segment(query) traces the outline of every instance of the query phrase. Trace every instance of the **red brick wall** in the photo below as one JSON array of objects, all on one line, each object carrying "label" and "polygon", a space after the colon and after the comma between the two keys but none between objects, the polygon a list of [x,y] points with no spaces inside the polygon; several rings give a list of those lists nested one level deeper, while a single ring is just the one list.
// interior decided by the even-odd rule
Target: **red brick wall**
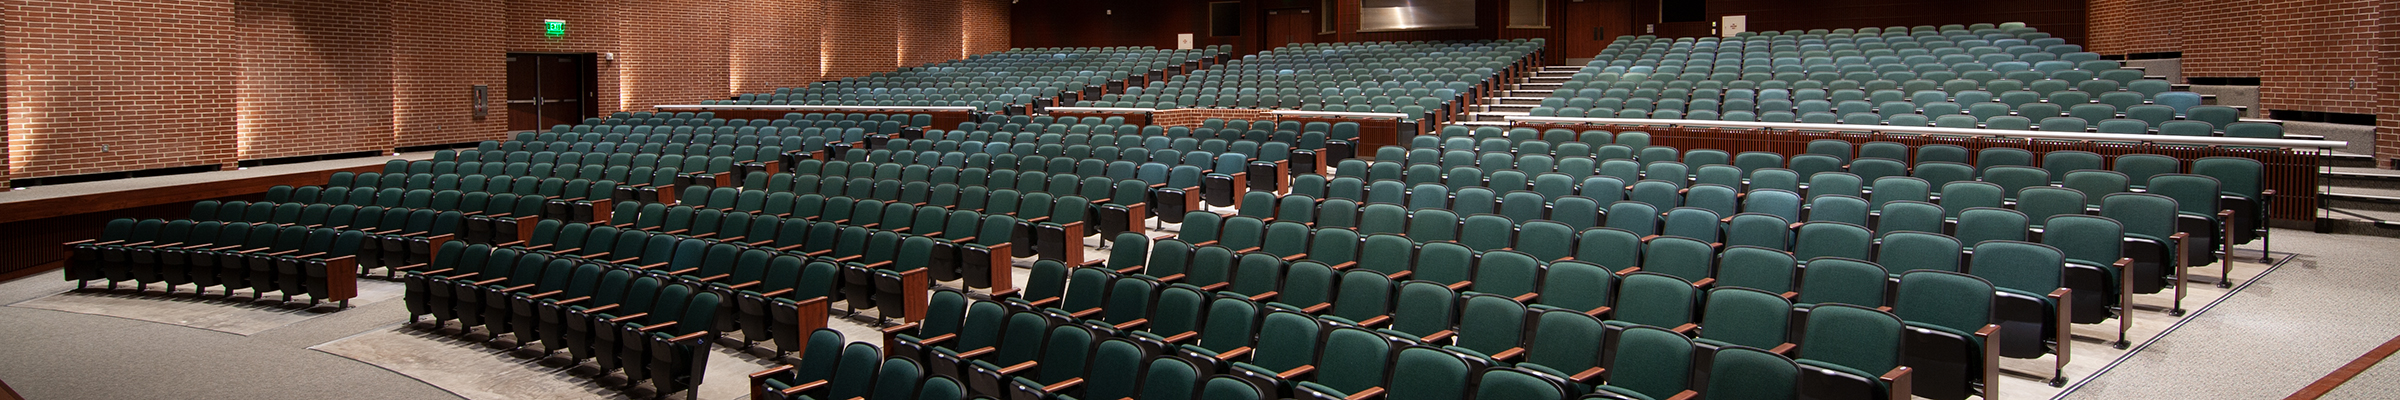
[{"label": "red brick wall", "polygon": [[772,92],[775,88],[800,87],[820,79],[819,30],[822,24],[819,1],[733,0],[727,5],[731,32],[730,36],[729,61],[731,94]]},{"label": "red brick wall", "polygon": [[[616,61],[598,62],[596,95],[601,113],[799,86],[827,77],[856,76],[1009,48],[1009,6],[1001,0],[914,0],[904,5],[858,0],[675,0],[664,3],[611,0],[338,0],[0,0],[0,40],[6,43],[0,123],[0,180],[204,165],[230,166],[242,160],[364,151],[498,138],[507,125],[505,53],[616,53]],[[488,84],[490,115],[472,117],[471,88]],[[542,31],[544,18],[568,20],[566,35],[551,38]]]},{"label": "red brick wall", "polygon": [[393,149],[392,121],[391,2],[367,0],[333,1],[316,0],[236,0],[236,14],[241,30],[241,76],[237,97],[238,159],[251,160]]},{"label": "red brick wall", "polygon": [[964,0],[903,0],[897,2],[896,12],[899,23],[892,27],[898,34],[898,66],[918,66],[960,58],[964,20],[962,14]]},{"label": "red brick wall", "polygon": [[[393,2],[392,36],[393,94],[392,131],[398,147],[471,142],[501,138],[507,122],[505,57],[507,41],[487,31],[503,25],[506,14],[505,4],[486,0],[402,0]],[[486,117],[473,117],[471,90],[473,85],[485,85],[489,88]]]},{"label": "red brick wall", "polygon": [[[2261,79],[2261,106],[2268,109],[2367,114],[2377,113],[2375,104],[2380,86],[2376,73],[2380,63],[2376,47],[2380,3],[2376,0],[2245,0],[2214,2],[2175,2],[2155,0],[2093,0],[2089,4],[2092,38],[2087,48],[2106,55],[2158,52],[2183,52],[2184,75],[2200,77],[2256,77]],[[2263,62],[2259,54],[2273,54],[2284,62]]]},{"label": "red brick wall", "polygon": [[2282,62],[2262,63],[2261,106],[2268,109],[2367,114],[2374,114],[2377,93],[2376,70],[2379,63],[2376,51],[2378,0],[2347,0],[2305,1],[2286,0],[2269,4],[2260,24],[2266,27],[2261,52],[2274,55]]},{"label": "red brick wall", "polygon": [[964,0],[960,17],[964,24],[962,31],[962,57],[1008,50],[1011,46],[1011,2],[1004,0]]},{"label": "red brick wall", "polygon": [[[822,25],[821,49],[825,55],[823,72],[827,79],[864,76],[873,73],[894,70],[899,62],[897,45],[899,41],[898,27],[903,21],[899,20],[899,9],[909,6],[882,2],[855,0],[832,0],[824,3],[824,13],[827,23]],[[905,21],[914,24],[955,24],[955,20],[935,21]]]},{"label": "red brick wall", "polygon": [[2183,3],[2181,36],[2184,42],[2194,45],[2181,46],[2182,56],[2181,66],[2183,75],[2189,77],[2255,77],[2260,67],[2260,52],[2264,27],[2259,23],[2257,15],[2264,11],[2259,0],[2227,0]]},{"label": "red brick wall", "polygon": [[725,99],[729,91],[727,55],[729,44],[721,2],[710,0],[673,0],[631,3],[617,15],[622,24],[617,66],[623,74],[620,78],[623,109],[642,109],[661,104],[692,104],[704,99]]},{"label": "red brick wall", "polygon": [[236,87],[239,71],[239,41],[234,2],[227,0],[9,0],[5,24],[6,69],[10,112],[8,144],[12,179],[202,165],[234,164]]},{"label": "red brick wall", "polygon": [[2117,34],[2111,48],[2123,50],[2107,54],[2118,54],[2180,51],[2183,42],[2181,38],[2184,10],[2178,2],[2167,0],[2096,0],[2092,3],[2110,2],[2121,3],[2126,17],[2121,20],[2123,24],[2111,27]]},{"label": "red brick wall", "polygon": [[2377,26],[2382,27],[2380,34],[2380,80],[2386,90],[2382,90],[2380,105],[2377,111],[2377,157],[2384,168],[2400,168],[2393,160],[2400,157],[2400,2],[2384,1],[2379,7],[2380,21]]}]

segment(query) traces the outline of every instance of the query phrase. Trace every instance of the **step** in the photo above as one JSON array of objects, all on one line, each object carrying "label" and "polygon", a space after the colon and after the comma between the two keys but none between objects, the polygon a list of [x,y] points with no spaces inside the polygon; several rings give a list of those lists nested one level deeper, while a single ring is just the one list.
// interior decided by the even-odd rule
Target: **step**
[{"label": "step", "polygon": [[1459,121],[1450,123],[1450,125],[1454,125],[1472,127],[1490,126],[1499,127],[1508,127],[1512,125],[1507,122],[1503,121]]},{"label": "step", "polygon": [[1537,105],[1547,97],[1488,97],[1483,99],[1482,104],[1514,104]]},{"label": "step", "polygon": [[2343,188],[2361,188],[2395,190],[2400,190],[2400,171],[2384,170],[2369,168],[2341,167],[2334,167],[2322,173],[2320,179],[2323,184],[2334,187],[2337,191]]},{"label": "step", "polygon": [[2318,222],[2319,230],[2325,233],[2359,235],[2400,238],[2400,212],[2378,211],[2346,208],[2326,207]]},{"label": "step", "polygon": [[1481,104],[1472,106],[1471,111],[1482,112],[1496,112],[1527,113],[1534,108],[1538,107],[1538,104]]},{"label": "step", "polygon": [[1501,112],[1488,111],[1484,112],[1476,112],[1470,113],[1472,121],[1505,122],[1507,116],[1524,116],[1529,114],[1522,112]]},{"label": "step", "polygon": [[1556,90],[1563,86],[1561,83],[1516,83],[1509,85],[1509,90]]},{"label": "step", "polygon": [[1546,98],[1551,96],[1556,90],[1538,89],[1523,89],[1521,90],[1497,90],[1492,93],[1500,97],[1523,97]]},{"label": "step", "polygon": [[2340,151],[2329,151],[2321,158],[2324,165],[2336,167],[2373,168],[2378,167],[2375,158],[2371,155],[2351,153]]},{"label": "step", "polygon": [[1544,73],[1553,72],[1565,72],[1570,74],[1581,71],[1585,67],[1580,65],[1556,65],[1552,66],[1543,66],[1539,71]]},{"label": "step", "polygon": [[1522,83],[1563,83],[1571,80],[1572,76],[1560,75],[1538,75],[1526,77]]},{"label": "step", "polygon": [[2320,195],[2322,207],[2372,211],[2400,212],[2400,189],[2387,189],[2352,187],[2333,187]]}]

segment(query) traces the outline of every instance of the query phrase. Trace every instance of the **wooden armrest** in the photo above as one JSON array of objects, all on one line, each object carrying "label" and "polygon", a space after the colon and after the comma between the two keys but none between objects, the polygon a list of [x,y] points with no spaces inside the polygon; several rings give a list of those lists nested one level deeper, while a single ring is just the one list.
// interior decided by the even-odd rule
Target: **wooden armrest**
[{"label": "wooden armrest", "polygon": [[1280,259],[1286,262],[1290,262],[1307,258],[1308,254],[1306,253],[1297,253],[1285,256]]},{"label": "wooden armrest", "polygon": [[638,313],[635,314],[617,317],[607,320],[608,323],[618,323],[632,320],[648,316],[648,313]]},{"label": "wooden armrest", "polygon": [[1455,335],[1455,331],[1451,330],[1442,330],[1426,336],[1421,339],[1427,342],[1441,342]]},{"label": "wooden armrest", "polygon": [[1191,244],[1190,245],[1191,248],[1196,248],[1208,246],[1217,244],[1220,242],[1217,240],[1210,240]]},{"label": "wooden armrest", "polygon": [[1912,368],[1905,366],[1898,366],[1878,377],[1879,380],[1887,384],[1893,393],[1904,395],[1912,392],[1911,383]]},{"label": "wooden armrest", "polygon": [[1041,299],[1028,301],[1027,303],[1036,309],[1047,308],[1059,302],[1060,298],[1055,297]]},{"label": "wooden armrest", "polygon": [[1179,344],[1189,341],[1198,337],[1198,331],[1188,331],[1183,333],[1166,338],[1166,341],[1170,343]]},{"label": "wooden armrest", "polygon": [[1254,302],[1264,302],[1279,296],[1279,292],[1275,291],[1271,291],[1247,297]]},{"label": "wooden armrest", "polygon": [[510,279],[506,277],[500,277],[487,280],[472,282],[476,286],[486,286],[495,284],[505,282]]},{"label": "wooden armrest", "polygon": [[562,300],[557,301],[553,304],[562,305],[568,305],[588,300],[592,297],[589,296],[583,296]]},{"label": "wooden armrest", "polygon": [[1521,304],[1529,304],[1541,295],[1537,292],[1529,292],[1514,297],[1515,300]]},{"label": "wooden armrest", "polygon": [[831,385],[828,381],[822,380],[818,380],[793,386],[782,391],[787,396],[797,396],[803,393]]},{"label": "wooden armrest", "polygon": [[1391,318],[1388,314],[1384,315],[1379,315],[1360,322],[1361,326],[1370,328],[1383,325],[1384,324],[1390,322]]},{"label": "wooden armrest", "polygon": [[803,247],[805,243],[795,244],[787,246],[776,247],[775,250],[781,252],[789,252],[795,249]]},{"label": "wooden armrest", "polygon": [[1070,316],[1079,319],[1086,319],[1104,310],[1097,307],[1070,313]]},{"label": "wooden armrest", "polygon": [[1301,309],[1302,312],[1310,314],[1320,314],[1331,307],[1331,303],[1319,303],[1314,305],[1308,306]]},{"label": "wooden armrest", "polygon": [[1217,354],[1216,357],[1221,360],[1231,361],[1240,358],[1249,354],[1254,350],[1251,347],[1243,346]]},{"label": "wooden armrest", "polygon": [[656,324],[650,325],[637,329],[637,332],[649,332],[673,326],[677,324],[677,321],[669,321]]},{"label": "wooden armrest", "polygon": [[793,288],[786,288],[759,294],[761,297],[772,298],[780,297],[795,291]]},{"label": "wooden armrest", "polygon": [[719,280],[730,277],[730,274],[720,274],[716,275],[697,279],[698,282],[708,283],[712,283]]},{"label": "wooden armrest", "polygon": [[502,292],[506,293],[510,293],[517,292],[532,288],[538,286],[538,284],[525,284],[511,287],[503,288]]},{"label": "wooden armrest", "polygon": [[1162,283],[1171,283],[1178,282],[1184,279],[1187,275],[1178,273],[1180,274],[1176,274],[1160,277],[1155,278]]},{"label": "wooden armrest", "polygon": [[1525,350],[1523,347],[1513,347],[1494,355],[1492,359],[1505,362],[1513,362],[1513,360],[1525,354]]},{"label": "wooden armrest", "polygon": [[1230,285],[1229,282],[1221,282],[1203,286],[1200,287],[1205,291],[1212,292],[1219,291]]},{"label": "wooden armrest", "polygon": [[1003,375],[1016,375],[1024,371],[1038,366],[1038,361],[1029,360],[1018,364],[1003,368],[997,372]]},{"label": "wooden armrest", "polygon": [[1598,384],[1601,376],[1605,374],[1606,369],[1601,367],[1592,367],[1583,371],[1576,373],[1569,378],[1575,381],[1586,385],[1594,384]]},{"label": "wooden armrest", "polygon": [[796,369],[795,365],[783,364],[769,369],[749,374],[749,377],[754,380],[768,378],[774,375],[791,371]]},{"label": "wooden armrest", "polygon": [[959,353],[959,356],[963,359],[973,359],[996,351],[996,348],[992,347],[985,347]]},{"label": "wooden armrest", "polygon": [[650,270],[660,268],[668,265],[668,262],[661,262],[652,264],[637,266],[638,269],[646,270]]},{"label": "wooden armrest", "polygon": [[300,251],[300,249],[293,249],[289,250],[269,253],[263,255],[273,257],[279,256],[283,256]]},{"label": "wooden armrest", "polygon": [[1707,278],[1703,278],[1697,281],[1692,282],[1692,286],[1696,288],[1705,289],[1712,286],[1716,280],[1712,276]]},{"label": "wooden armrest", "polygon": [[669,271],[667,274],[672,275],[685,275],[685,274],[697,271],[700,267],[690,267],[685,269]]},{"label": "wooden armrest", "polygon": [[671,342],[683,342],[692,341],[708,335],[712,333],[706,330],[703,330],[667,339]]},{"label": "wooden armrest", "polygon": [[1396,281],[1406,280],[1413,276],[1414,270],[1404,270],[1402,271],[1394,272],[1386,275],[1390,279]]},{"label": "wooden armrest", "polygon": [[1353,261],[1349,261],[1341,263],[1329,267],[1336,271],[1346,271],[1351,268],[1355,268],[1358,264],[1357,262]]},{"label": "wooden armrest", "polygon": [[760,281],[751,281],[727,286],[727,289],[736,290],[745,290],[749,288],[758,286],[764,283]]},{"label": "wooden armrest", "polygon": [[1362,390],[1358,393],[1345,397],[1344,400],[1361,400],[1381,398],[1386,395],[1386,390],[1381,387],[1372,387]]},{"label": "wooden armrest", "polygon": [[1665,400],[1684,400],[1695,399],[1698,395],[1696,391],[1686,389]]},{"label": "wooden armrest", "polygon": [[957,334],[945,334],[928,338],[920,339],[919,343],[930,346],[950,341],[956,338]]},{"label": "wooden armrest", "polygon": [[620,304],[608,304],[583,310],[583,314],[596,314],[615,309],[620,307]]},{"label": "wooden armrest", "polygon": [[1278,378],[1286,380],[1293,380],[1298,377],[1311,373],[1317,369],[1312,365],[1302,365],[1276,374]]},{"label": "wooden armrest", "polygon": [[1122,331],[1125,330],[1132,330],[1146,325],[1149,321],[1148,319],[1138,319],[1114,325],[1114,327]]},{"label": "wooden armrest", "polygon": [[1698,325],[1693,323],[1684,323],[1672,329],[1671,330],[1689,337],[1694,335],[1694,333],[1698,327]]},{"label": "wooden armrest", "polygon": [[1079,377],[1075,377],[1044,387],[1042,391],[1056,393],[1079,385],[1085,381]]},{"label": "wooden armrest", "polygon": [[1461,281],[1452,283],[1445,286],[1454,291],[1459,291],[1472,286],[1472,280],[1463,280]]}]

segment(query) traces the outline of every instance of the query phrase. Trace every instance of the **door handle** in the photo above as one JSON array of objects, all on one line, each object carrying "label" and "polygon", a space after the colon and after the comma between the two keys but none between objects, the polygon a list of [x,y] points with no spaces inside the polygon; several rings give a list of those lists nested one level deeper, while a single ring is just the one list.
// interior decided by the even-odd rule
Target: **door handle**
[{"label": "door handle", "polygon": [[509,104],[536,104],[536,100],[510,100],[506,102]]}]

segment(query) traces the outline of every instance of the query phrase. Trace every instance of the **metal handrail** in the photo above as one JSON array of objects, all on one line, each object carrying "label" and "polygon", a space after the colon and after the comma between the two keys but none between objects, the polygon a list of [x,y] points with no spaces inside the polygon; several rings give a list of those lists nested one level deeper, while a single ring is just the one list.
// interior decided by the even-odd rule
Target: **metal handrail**
[{"label": "metal handrail", "polygon": [[1048,107],[1043,110],[1055,112],[1082,112],[1105,113],[1149,113],[1158,111],[1160,110],[1149,108],[1111,107]]},{"label": "metal handrail", "polygon": [[744,110],[785,111],[941,111],[972,112],[978,110],[974,107],[960,106],[843,106],[821,105],[656,105],[653,109],[669,109]]},{"label": "metal handrail", "polygon": [[1321,111],[1280,110],[1268,111],[1268,114],[1284,116],[1326,117],[1355,118],[1389,119],[1402,120],[1407,119],[1410,115],[1399,113],[1344,112]]},{"label": "metal handrail", "polygon": [[1672,119],[1592,118],[1509,116],[1505,119],[1510,122],[1625,125],[1658,125],[1704,127],[1756,128],[1802,130],[1863,131],[1976,137],[1981,138],[2013,138],[2071,140],[2143,142],[2159,144],[2174,144],[2326,149],[2348,147],[2348,141],[2332,140],[2307,140],[2131,134],[2082,133],[1954,128],[1839,124],[1756,122]]}]

